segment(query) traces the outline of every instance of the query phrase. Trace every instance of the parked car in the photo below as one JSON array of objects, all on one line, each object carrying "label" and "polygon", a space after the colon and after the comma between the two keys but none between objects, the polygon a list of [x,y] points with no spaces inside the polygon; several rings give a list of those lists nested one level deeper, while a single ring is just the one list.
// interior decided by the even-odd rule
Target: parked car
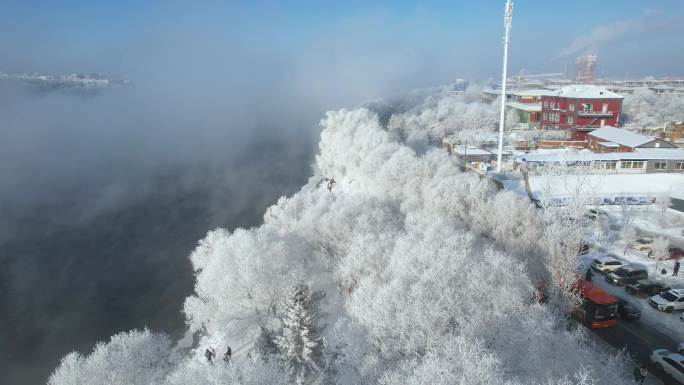
[{"label": "parked car", "polygon": [[683,257],[684,257],[684,250],[683,250],[680,248],[674,247],[670,247],[669,249],[668,247],[669,259],[679,259]]},{"label": "parked car", "polygon": [[643,279],[647,279],[648,275],[647,271],[643,267],[631,265],[627,265],[619,268],[614,271],[609,273],[605,278],[607,282],[613,285],[621,286],[627,284],[633,283]]},{"label": "parked car", "polygon": [[614,205],[615,203],[613,199],[609,197],[604,197],[603,200],[602,204],[605,205]]},{"label": "parked car", "polygon": [[636,250],[644,252],[646,252],[650,251],[652,247],[653,239],[652,237],[642,236],[629,243],[629,247]]},{"label": "parked car", "polygon": [[611,272],[616,270],[623,266],[622,262],[613,257],[609,256],[599,256],[592,261],[591,267],[592,269],[605,273]]},{"label": "parked car", "polygon": [[671,288],[663,283],[644,279],[625,286],[626,292],[632,295],[643,297],[648,297],[662,293],[671,290]]},{"label": "parked car", "polygon": [[670,351],[666,349],[657,349],[652,352],[650,358],[654,365],[656,372],[667,374],[680,383],[684,383],[684,355]]},{"label": "parked car", "polygon": [[657,295],[652,296],[649,300],[649,304],[660,311],[671,312],[674,310],[679,310],[684,309],[684,289],[674,289],[669,291],[661,293]]},{"label": "parked car", "polygon": [[641,311],[634,305],[628,301],[622,298],[618,298],[618,314],[624,319],[631,320],[635,320],[641,318]]},{"label": "parked car", "polygon": [[589,210],[588,211],[585,215],[585,217],[586,217],[593,220],[593,219],[597,219],[599,216],[604,215],[608,215],[602,210],[593,208]]}]

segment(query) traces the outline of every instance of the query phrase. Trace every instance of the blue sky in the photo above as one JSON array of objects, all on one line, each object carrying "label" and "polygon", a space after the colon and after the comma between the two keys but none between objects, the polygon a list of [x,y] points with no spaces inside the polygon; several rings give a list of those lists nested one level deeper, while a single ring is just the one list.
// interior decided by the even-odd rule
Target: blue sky
[{"label": "blue sky", "polygon": [[[396,1],[373,2],[368,1],[321,2],[317,1],[258,1],[232,2],[210,1],[109,2],[78,1],[46,2],[20,1],[3,2],[0,18],[0,70],[15,71],[139,73],[174,61],[174,49],[181,62],[192,56],[200,60],[226,60],[221,67],[230,70],[230,53],[262,62],[300,68],[304,60],[310,65],[352,67],[360,72],[366,64],[369,71],[392,72],[390,79],[411,86],[444,82],[456,77],[483,79],[499,77],[500,65],[503,0],[422,2]],[[677,20],[684,18],[684,1],[523,1],[515,2],[511,49],[511,71],[516,72],[523,68],[529,73],[543,71],[561,72],[565,63],[570,66],[576,55],[595,49],[599,55],[599,75],[613,77],[653,75],[658,76],[684,76],[684,44],[678,36]],[[350,72],[343,77],[355,77]]]}]

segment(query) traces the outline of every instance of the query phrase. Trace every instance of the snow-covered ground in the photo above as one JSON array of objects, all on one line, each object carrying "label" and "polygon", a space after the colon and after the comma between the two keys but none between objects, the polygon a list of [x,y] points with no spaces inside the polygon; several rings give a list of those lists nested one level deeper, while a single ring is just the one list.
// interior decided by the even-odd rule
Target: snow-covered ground
[{"label": "snow-covered ground", "polygon": [[[570,195],[577,190],[576,185],[578,181],[593,188],[589,192],[597,196],[643,196],[652,197],[659,194],[667,193],[671,196],[677,197],[681,195],[684,190],[684,174],[663,173],[657,174],[600,174],[584,175],[577,177],[570,175],[557,176],[537,175],[530,173],[529,180],[532,192],[548,191],[559,196]],[[506,173],[503,182],[505,189],[525,194],[524,186],[519,172],[511,171]]]},{"label": "snow-covered ground", "polygon": [[613,196],[617,195],[636,196],[640,195],[651,197],[658,194],[684,191],[684,174],[661,173],[659,174],[597,174],[582,176],[579,180],[571,175],[557,176],[530,175],[530,187],[533,192],[538,192],[547,189],[547,185],[551,187],[551,192],[560,195],[571,195],[567,192],[577,190],[575,185],[578,180],[593,187],[590,193],[600,196]]}]

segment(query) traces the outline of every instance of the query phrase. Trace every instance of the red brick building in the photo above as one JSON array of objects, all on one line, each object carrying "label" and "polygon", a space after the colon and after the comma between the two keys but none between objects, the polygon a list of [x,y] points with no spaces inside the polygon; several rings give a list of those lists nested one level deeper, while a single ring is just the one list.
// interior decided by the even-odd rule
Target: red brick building
[{"label": "red brick building", "polygon": [[617,94],[600,87],[592,85],[573,85],[563,87],[549,94],[541,96],[541,103],[542,107],[541,114],[540,128],[544,130],[568,130],[568,138],[576,140],[586,140],[588,132],[604,126],[618,126],[623,97]]}]

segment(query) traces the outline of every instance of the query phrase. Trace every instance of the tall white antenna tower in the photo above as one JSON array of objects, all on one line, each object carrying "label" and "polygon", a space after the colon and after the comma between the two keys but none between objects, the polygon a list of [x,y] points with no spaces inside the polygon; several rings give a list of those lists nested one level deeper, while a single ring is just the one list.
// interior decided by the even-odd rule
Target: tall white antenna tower
[{"label": "tall white antenna tower", "polygon": [[504,126],[505,118],[506,89],[507,71],[507,63],[509,40],[510,30],[512,22],[513,3],[509,0],[507,0],[505,5],[504,24],[505,29],[504,40],[503,68],[502,75],[501,104],[499,130],[499,137],[497,163],[497,172],[501,172],[502,159]]}]

